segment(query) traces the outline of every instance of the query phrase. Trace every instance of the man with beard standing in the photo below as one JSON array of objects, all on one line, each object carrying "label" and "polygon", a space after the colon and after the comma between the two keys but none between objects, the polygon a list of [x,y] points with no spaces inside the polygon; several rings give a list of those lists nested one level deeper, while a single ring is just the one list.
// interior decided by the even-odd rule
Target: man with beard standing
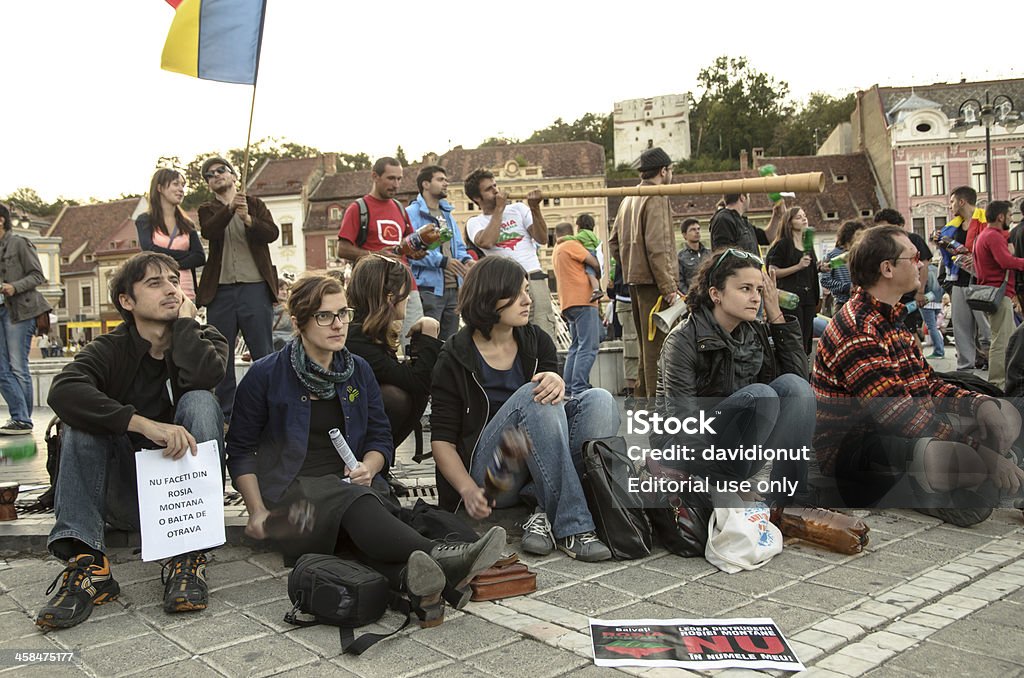
[{"label": "man with beard standing", "polygon": [[223,380],[216,390],[226,422],[230,422],[235,390],[234,350],[239,330],[254,361],[272,352],[273,305],[277,298],[277,273],[272,263],[268,245],[279,237],[279,230],[270,212],[261,200],[238,191],[236,187],[237,175],[229,162],[221,157],[211,157],[203,163],[201,173],[214,195],[213,199],[200,206],[198,212],[201,235],[209,242],[209,254],[196,295],[196,305],[207,306],[207,321],[225,337],[228,343],[227,369]]},{"label": "man with beard standing", "polygon": [[429,251],[424,258],[411,262],[423,308],[423,314],[440,322],[439,340],[445,341],[458,330],[457,295],[462,279],[475,262],[468,254],[459,229],[452,214],[452,205],[447,201],[449,180],[445,169],[437,165],[430,165],[423,168],[416,177],[419,196],[408,206],[407,211],[414,230],[430,223],[436,223],[439,228],[448,227],[453,237],[437,248]]}]

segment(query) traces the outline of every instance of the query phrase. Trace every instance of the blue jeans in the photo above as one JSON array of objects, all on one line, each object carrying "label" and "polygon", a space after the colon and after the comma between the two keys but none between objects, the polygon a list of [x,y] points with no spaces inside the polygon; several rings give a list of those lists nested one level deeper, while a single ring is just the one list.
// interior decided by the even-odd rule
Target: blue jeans
[{"label": "blue jeans", "polygon": [[17,322],[12,322],[5,303],[0,308],[0,393],[8,405],[11,419],[19,422],[32,423],[33,395],[32,379],[29,371],[29,353],[36,324],[35,317]]},{"label": "blue jeans", "polygon": [[[139,511],[134,447],[126,434],[95,434],[65,426],[62,433],[61,457],[55,496],[55,522],[48,539],[48,546],[60,539],[76,539],[101,552],[105,552],[104,522],[118,529],[139,530]],[[186,428],[199,443],[216,439],[223,458],[223,420],[217,398],[208,391],[191,391],[182,395],[176,406],[174,423]]]},{"label": "blue jeans", "polygon": [[457,312],[457,301],[458,289],[454,286],[448,286],[441,296],[421,288],[419,294],[423,310],[423,315],[432,318],[440,323],[440,332],[438,337],[443,343],[459,330],[459,318]]},{"label": "blue jeans", "polygon": [[272,328],[273,324],[273,301],[270,297],[267,285],[261,282],[220,285],[213,300],[207,306],[207,321],[226,338],[229,350],[225,377],[215,390],[221,405],[225,421],[230,421],[236,387],[235,364],[235,348],[239,331],[242,333],[253,362],[273,352]]},{"label": "blue jeans", "polygon": [[578,398],[567,401],[564,406],[543,405],[533,401],[534,383],[530,382],[519,388],[501,407],[481,433],[469,473],[478,485],[483,486],[485,472],[504,430],[517,425],[527,432],[533,444],[533,453],[527,459],[528,474],[524,472],[512,490],[496,498],[497,508],[503,508],[517,504],[521,496],[532,496],[549,518],[554,536],[560,538],[594,530],[595,526],[582,490],[578,469],[582,468],[582,446],[585,441],[617,435],[619,425],[619,415],[612,396],[602,389],[591,389]]},{"label": "blue jeans", "polygon": [[[722,413],[716,415],[715,428],[719,433],[702,442],[723,448],[738,448],[761,444],[764,448],[785,449],[797,449],[811,445],[816,421],[816,404],[812,389],[806,380],[794,374],[785,374],[766,384],[755,383],[738,390],[714,407]],[[756,460],[700,461],[687,469],[714,479],[745,480],[756,474],[766,463],[765,459]],[[797,483],[796,496],[807,493],[808,462],[793,460],[775,460],[772,465],[771,480],[780,481],[784,478]],[[778,500],[789,500],[787,496]]]},{"label": "blue jeans", "polygon": [[921,313],[933,345],[933,351],[936,356],[944,357],[944,340],[942,335],[937,326],[937,315],[938,311],[935,309],[921,308]]},{"label": "blue jeans", "polygon": [[591,370],[598,354],[601,324],[600,316],[596,307],[588,306],[575,306],[564,310],[562,315],[568,323],[572,339],[568,352],[564,369],[564,377],[568,396],[578,396],[590,388],[589,379]]}]

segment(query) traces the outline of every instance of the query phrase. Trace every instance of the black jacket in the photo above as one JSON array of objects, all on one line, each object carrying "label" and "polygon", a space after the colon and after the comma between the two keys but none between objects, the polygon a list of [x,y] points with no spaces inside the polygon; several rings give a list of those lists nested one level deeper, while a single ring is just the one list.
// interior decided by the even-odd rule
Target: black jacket
[{"label": "black jacket", "polygon": [[[481,367],[472,343],[473,328],[464,327],[445,343],[434,369],[432,383],[431,440],[449,442],[454,445],[467,470],[471,468],[472,459],[479,438],[489,419],[489,402],[480,380]],[[527,381],[540,372],[557,372],[557,355],[555,345],[549,336],[533,324],[513,329],[513,336],[518,347],[518,359]],[[460,495],[438,471],[436,475],[439,506],[453,512],[460,502]]]},{"label": "black jacket", "polygon": [[[739,390],[734,383],[733,355],[715,327],[716,322],[708,309],[700,309],[674,328],[666,338],[660,359],[658,395],[681,399],[679,403],[689,408],[688,401],[693,398],[724,398]],[[796,319],[788,318],[784,324],[749,323],[762,347],[765,358],[755,382],[767,384],[783,374],[792,373],[808,379],[808,363],[803,348],[800,326]]]},{"label": "black jacket", "polygon": [[419,408],[425,405],[430,393],[432,372],[443,344],[440,340],[418,333],[414,334],[411,339],[411,352],[415,355],[415,359],[400,362],[395,354],[382,345],[371,341],[362,331],[361,324],[353,322],[349,327],[346,345],[350,352],[363,358],[370,366],[379,385],[391,384],[408,393]]},{"label": "black jacket", "polygon": [[[49,391],[48,404],[62,421],[73,428],[96,434],[124,434],[136,409],[125,402],[143,357],[152,345],[139,335],[133,323],[124,323],[110,333],[101,335],[86,345],[55,378]],[[186,391],[213,389],[223,380],[227,365],[227,341],[214,327],[201,325],[192,319],[180,318],[173,322],[171,348],[165,354],[174,402]]]}]

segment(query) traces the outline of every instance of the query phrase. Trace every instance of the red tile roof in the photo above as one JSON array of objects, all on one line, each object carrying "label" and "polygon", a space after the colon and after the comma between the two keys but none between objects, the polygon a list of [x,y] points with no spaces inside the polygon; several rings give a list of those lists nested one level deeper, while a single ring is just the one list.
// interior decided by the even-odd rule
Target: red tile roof
[{"label": "red tile roof", "polygon": [[304,186],[322,169],[322,164],[328,159],[324,156],[311,158],[299,158],[269,159],[263,163],[249,181],[247,194],[259,197],[286,195],[300,195]]},{"label": "red tile roof", "polygon": [[116,255],[126,256],[140,252],[141,250],[138,244],[138,232],[134,220],[128,217],[101,242],[96,244],[96,248],[94,252],[95,256]]},{"label": "red tile roof", "polygon": [[69,264],[61,264],[61,274],[84,271],[93,267],[95,262],[85,262],[84,257],[85,252],[91,254],[94,247],[103,246],[108,242],[110,235],[122,226],[125,220],[130,218],[142,199],[135,197],[104,203],[68,207],[63,210],[46,234],[50,236],[62,237],[60,252],[62,259],[70,256],[85,244],[87,244],[83,254]]},{"label": "red tile roof", "polygon": [[[314,231],[331,230],[335,232],[340,228],[340,220],[329,221],[329,208],[333,205],[340,206],[342,214],[349,204],[368,193],[372,187],[371,170],[357,170],[325,176],[309,197],[309,212],[303,224],[303,231]],[[422,165],[418,164],[403,168],[403,178],[395,198],[405,206],[418,194],[415,179]]]}]

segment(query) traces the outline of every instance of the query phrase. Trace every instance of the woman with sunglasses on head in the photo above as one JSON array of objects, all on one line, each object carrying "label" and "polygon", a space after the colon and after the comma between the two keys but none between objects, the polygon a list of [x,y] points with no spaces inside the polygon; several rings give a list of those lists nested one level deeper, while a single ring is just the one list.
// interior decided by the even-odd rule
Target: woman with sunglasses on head
[{"label": "woman with sunglasses on head", "polygon": [[[815,425],[815,402],[808,380],[808,362],[802,349],[799,325],[794,318],[783,315],[773,274],[763,272],[761,259],[743,250],[730,249],[715,252],[699,266],[686,299],[691,314],[667,336],[659,367],[659,396],[664,396],[671,415],[681,419],[697,415],[699,410],[715,411],[714,435],[698,440],[674,441],[700,450],[709,445],[721,448],[744,448],[760,444],[765,448],[795,450],[810,445]],[[743,481],[750,478],[766,464],[764,460],[697,461],[681,462],[681,471],[715,480]],[[807,461],[775,461],[770,475],[778,484],[783,479],[797,483],[796,498],[806,492]],[[795,497],[780,492],[768,498],[775,503],[791,503]],[[764,321],[757,318],[763,304]],[[663,441],[652,440],[652,446],[659,447]]]},{"label": "woman with sunglasses on head", "polygon": [[174,169],[160,168],[153,175],[148,196],[149,211],[139,215],[136,220],[140,250],[162,253],[172,257],[178,263],[180,272],[180,287],[193,302],[198,281],[196,270],[206,263],[206,255],[194,224],[183,212],[181,205],[184,198],[185,182],[181,173]]},{"label": "woman with sunglasses on head", "polygon": [[[423,625],[438,624],[443,616],[441,595],[460,608],[470,599],[469,580],[498,560],[505,543],[504,529],[497,527],[473,544],[435,544],[402,522],[385,507],[379,492],[388,492],[383,476],[394,459],[394,448],[378,385],[368,364],[345,348],[351,312],[343,287],[334,277],[310,274],[293,284],[287,304],[297,335],[284,348],[255,362],[237,387],[234,415],[226,438],[227,464],[236,488],[242,494],[249,516],[245,534],[254,539],[275,538],[289,565],[303,553],[350,553],[386,576],[394,589],[406,592]],[[331,440],[331,429],[338,429],[358,462],[353,469],[346,466]],[[279,519],[268,521],[272,511],[288,516],[283,528]]]},{"label": "woman with sunglasses on head", "polygon": [[[538,507],[524,526],[522,550],[539,555],[548,555],[557,547],[573,558],[590,562],[608,559],[612,554],[599,539],[580,484],[582,442],[617,435],[620,417],[611,394],[597,387],[565,402],[565,384],[557,370],[556,350],[551,337],[529,322],[531,302],[527,272],[511,258],[488,256],[471,268],[459,293],[459,308],[465,326],[446,342],[434,371],[432,385],[431,446],[436,466],[439,506],[455,512],[462,506],[475,520],[489,516],[492,509],[517,505],[522,497],[535,501]],[[532,444],[525,465],[503,491],[484,494],[485,477],[503,433],[513,427],[525,431]]]},{"label": "woman with sunglasses on head", "polygon": [[352,353],[361,357],[369,364],[380,386],[385,411],[389,419],[395,448],[408,437],[424,412],[430,395],[431,373],[444,342],[438,340],[440,326],[437,320],[424,316],[414,323],[409,331],[411,339],[410,360],[401,363],[397,357],[397,348],[402,338],[398,336],[398,328],[405,317],[409,294],[417,293],[411,289],[411,277],[409,271],[399,260],[378,254],[372,254],[359,260],[352,272],[348,298],[353,310],[353,318],[349,328],[347,345]]},{"label": "woman with sunglasses on head", "polygon": [[800,299],[799,306],[792,311],[796,316],[799,322],[805,354],[810,355],[813,336],[813,321],[816,314],[820,293],[817,259],[814,250],[804,251],[803,238],[805,230],[808,226],[808,220],[803,209],[799,207],[791,207],[785,212],[777,237],[765,257],[770,271],[774,271],[778,284],[778,288],[798,295]]}]

